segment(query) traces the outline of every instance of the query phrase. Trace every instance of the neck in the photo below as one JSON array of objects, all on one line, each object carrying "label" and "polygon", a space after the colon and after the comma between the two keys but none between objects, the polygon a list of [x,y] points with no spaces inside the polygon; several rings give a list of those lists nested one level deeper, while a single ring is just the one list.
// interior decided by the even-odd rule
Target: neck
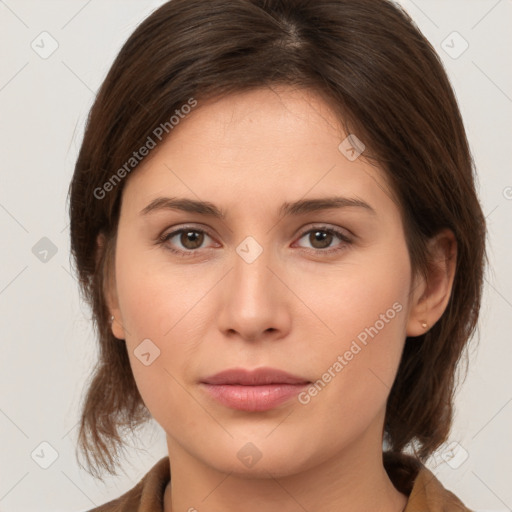
[{"label": "neck", "polygon": [[189,511],[227,512],[239,510],[241,502],[245,512],[295,512],[299,510],[314,510],[318,512],[332,512],[342,510],[357,512],[376,510],[380,512],[403,512],[408,498],[394,487],[382,463],[382,442],[368,443],[367,437],[335,454],[329,459],[316,464],[308,464],[307,469],[291,474],[278,475],[269,471],[256,477],[241,473],[219,471],[195,457],[168,436],[169,457],[171,461],[171,480],[164,494],[164,512]]}]

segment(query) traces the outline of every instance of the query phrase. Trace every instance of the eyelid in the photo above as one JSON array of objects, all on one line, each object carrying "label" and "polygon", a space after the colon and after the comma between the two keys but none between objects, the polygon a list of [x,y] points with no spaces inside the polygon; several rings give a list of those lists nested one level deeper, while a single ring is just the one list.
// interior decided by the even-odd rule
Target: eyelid
[{"label": "eyelid", "polygon": [[298,232],[300,236],[301,237],[313,230],[322,230],[336,233],[345,238],[349,239],[356,238],[355,234],[347,228],[335,225],[319,222],[321,223],[313,223],[305,228],[301,228]]}]

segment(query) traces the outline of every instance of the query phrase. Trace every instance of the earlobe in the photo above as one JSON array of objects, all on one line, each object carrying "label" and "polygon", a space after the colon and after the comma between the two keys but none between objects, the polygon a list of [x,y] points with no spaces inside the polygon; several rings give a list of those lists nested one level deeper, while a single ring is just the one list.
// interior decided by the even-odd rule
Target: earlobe
[{"label": "earlobe", "polygon": [[[104,251],[111,251],[111,247],[107,243],[105,235],[101,232],[97,237],[96,268],[98,272],[103,272],[103,289],[105,301],[110,315],[110,325],[113,335],[120,340],[125,340],[125,333],[121,319],[122,317],[120,312],[116,290],[114,261],[113,254],[104,254]],[[98,265],[103,254],[105,258],[104,266]]]},{"label": "earlobe", "polygon": [[124,340],[125,336],[124,329],[121,323],[117,321],[115,316],[111,314],[110,321],[111,329],[114,336],[115,337],[120,340]]},{"label": "earlobe", "polygon": [[413,337],[423,335],[440,319],[448,304],[451,295],[456,269],[457,247],[455,236],[451,230],[445,228],[428,242],[429,258],[429,267],[427,271],[426,279],[422,277],[420,282],[416,287],[416,292],[413,297],[406,332],[408,337]]}]

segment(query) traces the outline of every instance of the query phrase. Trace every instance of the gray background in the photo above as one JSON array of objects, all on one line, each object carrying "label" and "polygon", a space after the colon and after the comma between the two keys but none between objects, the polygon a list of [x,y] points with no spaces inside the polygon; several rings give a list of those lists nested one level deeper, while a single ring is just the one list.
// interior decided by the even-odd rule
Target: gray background
[{"label": "gray background", "polygon": [[[84,123],[95,93],[118,51],[137,24],[163,1],[71,0],[54,1],[0,0],[2,64],[0,68],[1,154],[0,219],[3,246],[0,273],[0,433],[0,512],[84,511],[119,496],[134,485],[159,458],[167,454],[163,430],[153,421],[133,440],[120,478],[107,478],[104,485],[76,466],[75,454],[79,401],[96,352],[88,308],[79,301],[77,282],[70,272],[66,193],[83,133]],[[512,0],[405,0],[401,2],[440,54],[457,94],[479,175],[479,192],[488,222],[490,269],[486,277],[484,302],[480,322],[480,342],[471,344],[469,373],[456,398],[456,417],[450,439],[427,464],[443,483],[473,509],[483,511],[512,511],[512,408],[510,319],[512,312],[511,230],[512,196],[511,150],[512,68],[510,64]]]}]

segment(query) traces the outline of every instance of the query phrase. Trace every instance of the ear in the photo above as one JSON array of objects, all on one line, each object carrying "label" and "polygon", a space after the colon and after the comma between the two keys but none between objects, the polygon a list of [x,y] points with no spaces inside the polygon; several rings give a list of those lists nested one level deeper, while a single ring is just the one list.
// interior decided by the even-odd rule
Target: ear
[{"label": "ear", "polygon": [[[110,258],[111,254],[105,256],[112,261],[105,261],[105,273],[104,275],[105,281],[103,285],[103,289],[108,310],[109,310],[109,317],[114,316],[114,320],[111,323],[111,327],[113,335],[120,340],[124,340],[126,336],[118,301],[115,276],[115,265],[114,258]],[[106,237],[103,233],[99,233],[97,237],[96,258],[96,269],[97,267],[99,272],[102,269],[98,268],[98,263],[103,252],[107,250]]]},{"label": "ear", "polygon": [[456,270],[457,248],[456,238],[450,229],[445,229],[428,241],[428,249],[430,262],[426,280],[423,275],[418,275],[415,280],[406,332],[408,337],[420,336],[429,330],[440,318],[444,312],[450,298]]}]

